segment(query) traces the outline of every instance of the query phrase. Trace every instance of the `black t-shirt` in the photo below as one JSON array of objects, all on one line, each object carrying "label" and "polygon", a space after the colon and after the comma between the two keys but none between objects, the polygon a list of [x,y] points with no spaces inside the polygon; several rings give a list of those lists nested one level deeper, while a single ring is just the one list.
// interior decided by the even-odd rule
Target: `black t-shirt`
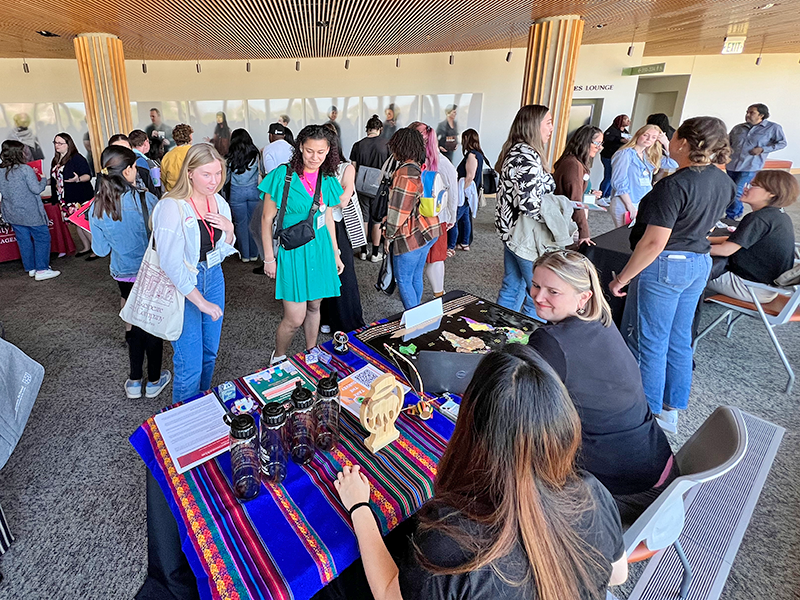
[{"label": "black t-shirt", "polygon": [[[413,545],[411,541],[399,566],[399,580],[403,598],[407,600],[459,600],[466,598],[473,600],[530,600],[536,597],[534,582],[529,580],[526,585],[515,586],[504,581],[490,565],[469,573],[450,575],[435,575],[420,565],[415,558]],[[600,568],[590,569],[594,591],[582,590],[580,599],[603,597],[611,575],[611,563],[622,558],[624,547],[619,512],[609,492],[589,473],[580,473],[582,479],[564,490],[565,501],[576,499],[586,489],[594,501],[586,504],[590,507],[570,520],[573,530],[601,556],[596,556]],[[466,563],[471,555],[452,538],[438,531],[415,533],[413,540],[430,563],[444,567],[453,567]],[[514,581],[523,579],[527,560],[521,544],[517,544],[510,554],[497,562],[501,572]],[[446,508],[438,508],[436,517],[446,517],[446,522],[474,536],[480,536],[480,525]]]},{"label": "black t-shirt", "polygon": [[766,284],[772,284],[776,278],[786,271],[792,268],[794,260],[794,229],[791,219],[782,208],[768,206],[747,214],[741,221],[735,232],[727,240],[738,244],[742,248],[729,257],[727,270],[745,279]]},{"label": "black t-shirt", "polygon": [[710,247],[707,236],[716,223],[724,214],[726,208],[735,197],[736,187],[726,173],[713,164],[702,167],[685,167],[656,183],[652,190],[641,199],[636,220],[630,235],[631,249],[634,249],[643,235],[647,225],[659,226],[673,230],[664,250],[700,253],[709,253]]},{"label": "black t-shirt", "polygon": [[366,137],[360,140],[353,145],[350,155],[350,161],[355,163],[357,167],[364,166],[379,169],[382,167],[389,155],[388,140],[380,136]]},{"label": "black t-shirt", "polygon": [[615,127],[611,126],[605,131],[603,141],[603,149],[601,152],[601,157],[611,159],[614,155],[626,141],[622,136],[623,131]]},{"label": "black t-shirt", "polygon": [[[200,252],[199,261],[201,262],[207,260],[207,253],[210,252],[222,237],[222,230],[215,228],[206,222],[200,219],[197,219],[197,223],[200,231]],[[214,235],[214,243],[213,245],[206,224]]]},{"label": "black t-shirt", "polygon": [[437,136],[438,145],[446,150],[441,152],[452,162],[453,154],[458,144],[458,131],[457,127],[451,127],[448,121],[444,120],[438,124],[436,132]]},{"label": "black t-shirt", "polygon": [[604,327],[599,321],[586,322],[573,316],[558,323],[539,327],[530,337],[529,344],[551,365],[565,385],[580,416],[582,428],[582,442],[580,465],[599,479],[612,494],[623,495],[646,491],[657,483],[672,453],[668,440],[653,416],[644,394],[639,366],[615,326]]}]

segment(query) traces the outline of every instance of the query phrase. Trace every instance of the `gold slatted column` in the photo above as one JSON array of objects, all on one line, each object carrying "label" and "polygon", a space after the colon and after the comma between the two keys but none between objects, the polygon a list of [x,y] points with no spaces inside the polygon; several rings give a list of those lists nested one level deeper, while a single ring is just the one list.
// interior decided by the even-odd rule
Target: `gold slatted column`
[{"label": "gold slatted column", "polygon": [[78,34],[74,41],[75,53],[79,68],[92,150],[96,169],[100,169],[100,156],[110,136],[117,133],[130,133],[132,124],[122,41],[114,35],[102,33]]},{"label": "gold slatted column", "polygon": [[547,149],[548,158],[550,166],[560,155],[566,142],[576,69],[585,22],[577,14],[537,20],[530,28],[522,96],[522,105],[537,104],[548,106],[553,117],[554,131]]}]

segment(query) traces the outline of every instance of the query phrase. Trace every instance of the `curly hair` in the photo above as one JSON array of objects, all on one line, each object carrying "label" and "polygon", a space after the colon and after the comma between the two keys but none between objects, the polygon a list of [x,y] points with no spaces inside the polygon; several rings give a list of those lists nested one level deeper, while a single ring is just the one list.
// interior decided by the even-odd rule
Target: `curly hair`
[{"label": "curly hair", "polygon": [[397,160],[401,162],[413,161],[421,165],[425,163],[427,157],[424,139],[421,133],[415,128],[408,127],[399,129],[394,133],[388,144],[389,149]]},{"label": "curly hair", "polygon": [[173,129],[173,138],[177,145],[182,145],[191,143],[192,139],[193,129],[190,125],[182,123],[176,125]]},{"label": "curly hair", "polygon": [[691,162],[698,165],[715,164],[725,164],[730,161],[731,151],[726,125],[720,118],[707,116],[689,118],[681,124],[676,133],[679,139],[686,141],[689,145],[689,152],[688,157]]},{"label": "curly hair", "polygon": [[296,138],[296,148],[290,161],[290,166],[293,172],[300,173],[304,172],[303,150],[303,146],[307,140],[326,140],[329,147],[329,151],[325,159],[319,169],[324,176],[336,176],[336,172],[339,161],[339,153],[330,151],[336,144],[336,134],[323,125],[308,125],[299,132]]}]

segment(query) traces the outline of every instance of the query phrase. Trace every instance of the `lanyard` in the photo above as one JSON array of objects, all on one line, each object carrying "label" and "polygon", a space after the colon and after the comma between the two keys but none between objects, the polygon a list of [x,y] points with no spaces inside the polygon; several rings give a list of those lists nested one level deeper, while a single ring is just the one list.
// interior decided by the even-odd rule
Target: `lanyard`
[{"label": "lanyard", "polygon": [[[214,235],[213,232],[213,228],[208,225],[204,218],[199,217],[209,234],[210,239],[213,251],[215,244]],[[199,214],[193,199],[194,198],[190,197],[190,201],[195,212],[199,216]],[[210,212],[210,202],[206,196],[207,204],[207,213]]]}]

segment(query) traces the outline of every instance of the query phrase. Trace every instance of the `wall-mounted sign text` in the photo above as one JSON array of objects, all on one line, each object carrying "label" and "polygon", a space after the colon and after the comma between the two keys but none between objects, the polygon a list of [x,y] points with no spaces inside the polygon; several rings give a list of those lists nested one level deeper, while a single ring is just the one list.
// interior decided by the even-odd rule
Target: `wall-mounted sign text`
[{"label": "wall-mounted sign text", "polygon": [[624,68],[622,71],[622,76],[635,76],[648,74],[661,73],[665,71],[665,63],[656,63],[658,64],[642,65],[641,66]]},{"label": "wall-mounted sign text", "polygon": [[596,91],[610,91],[614,89],[614,84],[593,84],[591,85],[575,85],[573,92]]}]

